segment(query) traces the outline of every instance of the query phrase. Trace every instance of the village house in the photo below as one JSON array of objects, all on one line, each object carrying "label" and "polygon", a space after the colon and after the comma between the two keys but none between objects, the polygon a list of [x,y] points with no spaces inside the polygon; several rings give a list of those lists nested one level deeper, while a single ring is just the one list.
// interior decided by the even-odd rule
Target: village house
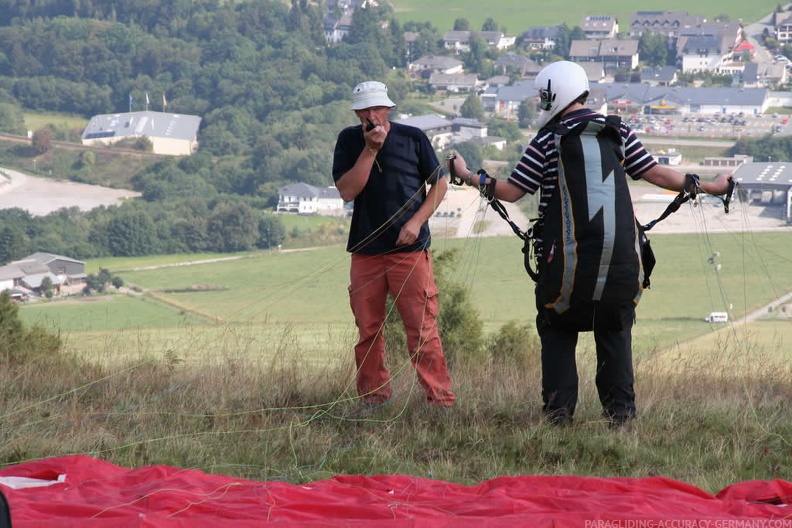
[{"label": "village house", "polygon": [[580,26],[587,39],[615,39],[619,31],[619,27],[617,19],[611,16],[585,16],[582,21]]},{"label": "village house", "polygon": [[514,46],[516,40],[516,36],[509,36],[497,31],[483,31],[479,32],[469,31],[456,31],[452,30],[444,33],[443,42],[445,49],[452,50],[457,54],[470,52],[470,39],[476,37],[480,38],[485,41],[490,48],[498,50],[504,50]]},{"label": "village house", "polygon": [[414,78],[418,77],[427,79],[433,74],[443,74],[450,75],[462,73],[464,64],[461,60],[451,57],[439,55],[429,55],[421,57],[407,66],[410,77]]},{"label": "village house", "polygon": [[479,83],[476,74],[456,73],[452,74],[436,72],[430,75],[428,83],[431,88],[437,91],[444,91],[450,93],[466,93],[475,91]]},{"label": "village house", "polygon": [[73,292],[81,290],[86,277],[84,262],[64,256],[41,252],[37,252],[20,260],[14,261],[0,267],[0,291],[12,291],[15,298],[23,298],[40,295],[43,283],[48,279],[56,294],[61,293],[65,287]]},{"label": "village house", "polygon": [[316,215],[335,216],[345,214],[344,203],[338,190],[334,187],[318,187],[304,183],[296,183],[284,186],[278,190],[278,203],[275,212],[282,213],[293,213],[307,215]]}]

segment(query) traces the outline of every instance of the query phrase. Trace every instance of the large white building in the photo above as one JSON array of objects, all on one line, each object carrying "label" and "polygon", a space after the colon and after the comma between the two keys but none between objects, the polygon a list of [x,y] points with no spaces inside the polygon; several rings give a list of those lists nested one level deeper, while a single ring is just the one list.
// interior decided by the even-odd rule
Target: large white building
[{"label": "large white building", "polygon": [[91,118],[82,135],[82,144],[90,146],[97,145],[111,145],[125,139],[146,137],[151,141],[154,153],[179,156],[192,154],[198,149],[198,141],[197,137],[201,120],[198,116],[149,111],[97,115]]}]

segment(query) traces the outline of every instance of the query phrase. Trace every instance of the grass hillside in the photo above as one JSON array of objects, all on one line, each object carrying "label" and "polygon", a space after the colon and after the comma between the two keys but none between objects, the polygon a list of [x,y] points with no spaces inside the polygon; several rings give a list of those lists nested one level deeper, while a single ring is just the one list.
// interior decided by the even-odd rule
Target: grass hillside
[{"label": "grass hillside", "polygon": [[[541,418],[539,350],[532,330],[531,285],[522,267],[520,248],[516,237],[435,240],[435,252],[460,249],[460,260],[450,273],[465,286],[490,333],[509,320],[529,323],[527,334],[511,334],[518,354],[499,358],[458,360],[451,369],[457,403],[451,412],[437,412],[423,404],[424,394],[402,349],[388,352],[395,397],[389,406],[363,414],[355,395],[352,349],[356,334],[346,295],[349,257],[340,246],[304,251],[250,253],[236,259],[183,261],[170,257],[101,261],[141,292],[25,306],[20,312],[27,325],[37,322],[60,332],[62,351],[34,354],[0,368],[0,381],[7,396],[0,403],[6,434],[0,449],[0,466],[65,454],[87,454],[127,467],[162,464],[258,479],[303,483],[343,474],[404,474],[469,484],[504,475],[663,476],[687,482],[713,493],[737,481],[786,478],[792,443],[792,361],[788,351],[792,334],[790,321],[781,309],[754,323],[743,324],[735,319],[792,290],[792,251],[788,232],[773,233],[652,236],[659,264],[641,303],[635,333],[636,387],[639,419],[627,430],[613,432],[602,419],[594,382],[595,354],[590,334],[579,342],[580,402],[574,427],[554,430]],[[705,314],[727,304],[733,304],[731,324],[716,326],[702,322]],[[720,268],[708,261],[714,252]]]},{"label": "grass hillside", "polygon": [[498,25],[506,28],[507,33],[519,35],[531,26],[553,26],[564,22],[570,27],[579,26],[586,15],[608,15],[617,17],[621,32],[628,32],[632,13],[637,10],[646,11],[685,11],[691,14],[704,16],[711,20],[722,15],[728,16],[730,20],[752,23],[776,10],[778,3],[766,0],[748,3],[731,0],[720,2],[698,2],[694,4],[680,0],[637,4],[624,0],[607,0],[591,3],[569,0],[547,1],[529,4],[515,0],[499,0],[495,2],[484,2],[468,0],[394,0],[396,17],[401,21],[429,21],[441,31],[451,30],[456,19],[463,18],[469,20],[471,29],[480,29],[484,21],[491,17]]},{"label": "grass hillside", "polygon": [[[143,335],[153,351],[174,348],[172,342],[191,343],[205,339],[209,341],[231,328],[245,336],[245,340],[263,345],[290,328],[296,344],[316,355],[315,360],[338,353],[338,341],[354,331],[347,294],[349,260],[342,246],[333,246],[311,250],[260,252],[214,260],[197,258],[188,265],[174,265],[180,257],[102,260],[102,265],[145,294],[121,299],[117,295],[78,301],[44,303],[25,307],[21,313],[27,322],[41,324],[75,338],[77,343],[100,343],[109,338],[117,348],[136,347]],[[702,319],[712,311],[729,311],[734,321],[792,291],[792,246],[787,244],[788,232],[779,233],[688,235],[654,235],[651,240],[658,259],[650,289],[643,293],[634,334],[636,357],[645,357],[716,330]],[[532,323],[534,318],[532,283],[523,269],[519,240],[515,237],[435,240],[434,252],[458,249],[460,257],[454,270],[446,270],[456,282],[463,283],[488,332],[493,332],[508,322]]]}]

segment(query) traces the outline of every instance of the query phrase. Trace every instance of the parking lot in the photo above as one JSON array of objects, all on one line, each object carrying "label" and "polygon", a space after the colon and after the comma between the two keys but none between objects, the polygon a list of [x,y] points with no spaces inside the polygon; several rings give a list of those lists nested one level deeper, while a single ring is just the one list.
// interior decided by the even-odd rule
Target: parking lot
[{"label": "parking lot", "polygon": [[788,115],[771,114],[767,115],[751,115],[742,113],[730,114],[703,115],[699,114],[679,115],[634,115],[622,116],[631,127],[642,135],[667,136],[684,136],[708,138],[727,138],[762,137],[769,134],[780,135],[792,133],[792,126]]}]

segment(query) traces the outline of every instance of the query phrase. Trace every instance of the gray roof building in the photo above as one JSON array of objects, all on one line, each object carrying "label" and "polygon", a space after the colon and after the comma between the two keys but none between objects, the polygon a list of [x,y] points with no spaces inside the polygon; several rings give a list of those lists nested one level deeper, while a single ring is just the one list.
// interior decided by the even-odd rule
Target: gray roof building
[{"label": "gray roof building", "polygon": [[742,111],[753,114],[762,114],[768,106],[770,91],[766,88],[749,88],[713,87],[703,88],[652,86],[642,83],[608,83],[597,85],[605,90],[610,112],[615,112],[620,106],[650,109],[655,106],[661,106],[665,109],[679,113],[695,112],[712,114],[721,112],[727,106],[729,112]]},{"label": "gray roof building", "polygon": [[33,260],[46,266],[52,273],[59,274],[64,274],[70,276],[82,276],[85,272],[85,263],[81,261],[68,257],[44,252],[37,252],[28,256],[24,260]]},{"label": "gray roof building", "polygon": [[149,111],[97,115],[91,118],[82,135],[82,145],[109,145],[125,139],[146,137],[151,141],[154,153],[170,155],[189,155],[196,151],[198,147],[197,135],[201,122],[201,118],[197,116]]},{"label": "gray roof building", "polygon": [[671,37],[676,37],[681,29],[691,27],[695,27],[705,22],[705,17],[690,15],[684,11],[637,11],[633,13],[630,25],[630,36],[637,37],[641,36],[644,31],[651,31]]},{"label": "gray roof building", "polygon": [[671,66],[663,66],[659,67],[650,67],[641,69],[640,76],[641,82],[656,86],[668,86],[676,82],[677,78],[677,71],[675,67]]}]

